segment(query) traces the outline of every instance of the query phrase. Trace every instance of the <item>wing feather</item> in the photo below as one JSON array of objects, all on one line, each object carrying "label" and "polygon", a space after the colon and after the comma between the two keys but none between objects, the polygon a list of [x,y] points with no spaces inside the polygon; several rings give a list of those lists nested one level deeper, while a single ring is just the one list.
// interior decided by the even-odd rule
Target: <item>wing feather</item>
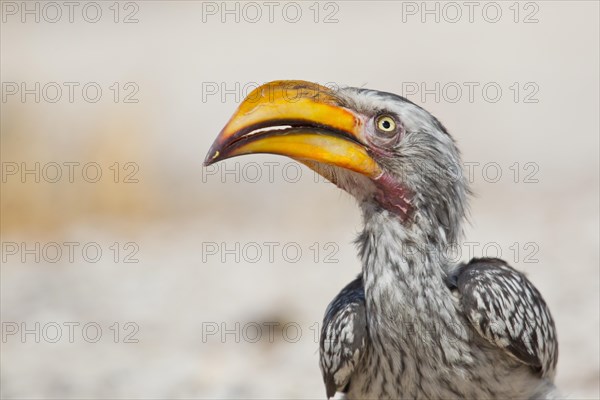
[{"label": "wing feather", "polygon": [[529,366],[542,377],[553,379],[558,355],[558,347],[555,326],[548,308],[540,293],[523,274],[512,268],[502,260],[490,258],[472,259],[468,264],[461,264],[455,273],[454,281],[460,295],[460,302],[465,316],[471,323],[475,330],[489,343],[503,350],[511,357]]},{"label": "wing feather", "polygon": [[361,275],[344,288],[329,305],[325,314],[320,341],[320,364],[328,398],[332,398],[337,392],[343,393],[347,392],[351,377],[357,365],[363,357],[367,339],[364,288]]}]

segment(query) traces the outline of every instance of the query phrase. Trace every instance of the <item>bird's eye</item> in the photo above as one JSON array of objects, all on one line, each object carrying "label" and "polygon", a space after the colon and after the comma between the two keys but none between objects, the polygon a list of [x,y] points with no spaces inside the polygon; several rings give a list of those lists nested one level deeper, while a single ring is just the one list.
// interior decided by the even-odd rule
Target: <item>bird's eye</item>
[{"label": "bird's eye", "polygon": [[396,121],[391,117],[387,115],[381,115],[383,116],[379,116],[376,120],[376,126],[377,130],[385,134],[390,134],[395,133],[396,129]]},{"label": "bird's eye", "polygon": [[372,144],[380,148],[391,148],[395,146],[404,134],[404,128],[401,122],[397,119],[395,115],[388,113],[382,113],[374,116],[371,120],[367,137]]}]

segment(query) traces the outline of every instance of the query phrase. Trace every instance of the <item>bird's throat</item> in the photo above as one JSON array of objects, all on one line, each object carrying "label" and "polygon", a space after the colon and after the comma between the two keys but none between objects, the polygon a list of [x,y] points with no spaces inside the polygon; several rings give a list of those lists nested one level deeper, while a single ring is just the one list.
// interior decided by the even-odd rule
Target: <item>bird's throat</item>
[{"label": "bird's throat", "polygon": [[413,195],[405,186],[397,182],[389,173],[384,173],[373,180],[377,190],[375,197],[376,201],[386,210],[398,216],[402,222],[406,222],[410,220],[413,212],[412,199]]}]

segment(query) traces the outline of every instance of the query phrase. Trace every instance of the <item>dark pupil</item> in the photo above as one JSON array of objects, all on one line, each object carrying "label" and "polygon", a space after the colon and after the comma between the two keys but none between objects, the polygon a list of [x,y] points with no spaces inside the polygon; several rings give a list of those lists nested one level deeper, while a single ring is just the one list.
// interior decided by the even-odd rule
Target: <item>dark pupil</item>
[{"label": "dark pupil", "polygon": [[391,126],[390,122],[386,120],[387,121],[384,121],[382,125],[384,129],[389,129]]}]

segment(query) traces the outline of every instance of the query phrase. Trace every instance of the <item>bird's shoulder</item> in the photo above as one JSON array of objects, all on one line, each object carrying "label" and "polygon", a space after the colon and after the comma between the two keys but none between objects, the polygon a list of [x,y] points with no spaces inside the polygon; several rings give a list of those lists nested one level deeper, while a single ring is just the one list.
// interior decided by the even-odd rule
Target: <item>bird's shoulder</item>
[{"label": "bird's shoulder", "polygon": [[320,364],[328,398],[332,397],[338,392],[342,393],[347,391],[351,377],[357,365],[364,355],[367,339],[367,327],[364,289],[362,276],[359,276],[342,290],[327,307],[321,331],[320,344]]},{"label": "bird's shoulder", "polygon": [[545,378],[553,378],[558,356],[558,346],[555,325],[549,310],[542,296],[524,274],[514,269],[502,260],[494,258],[475,258],[468,263],[459,265],[449,277],[451,287],[458,291],[460,304],[465,317],[472,325],[475,331],[490,344],[498,347],[515,359],[531,367],[536,373]]}]

